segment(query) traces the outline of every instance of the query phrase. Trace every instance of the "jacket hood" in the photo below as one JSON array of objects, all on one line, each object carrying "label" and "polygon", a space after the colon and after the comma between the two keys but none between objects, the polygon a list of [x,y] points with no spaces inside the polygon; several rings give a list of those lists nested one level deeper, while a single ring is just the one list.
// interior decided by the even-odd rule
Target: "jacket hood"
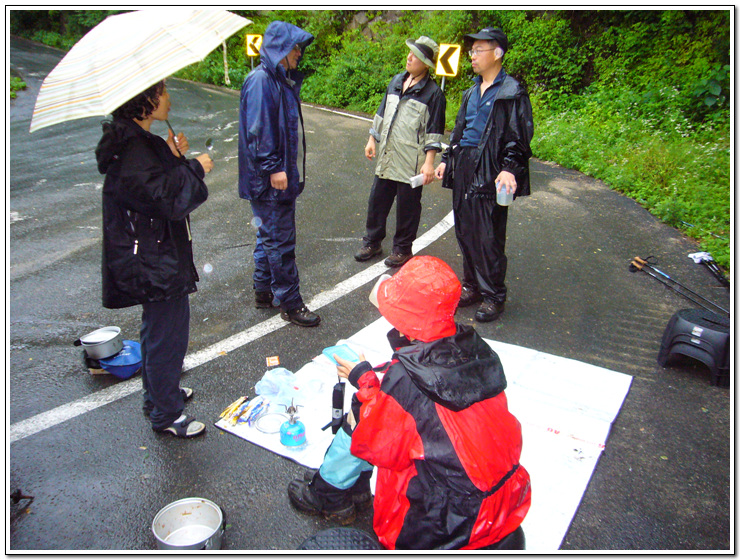
[{"label": "jacket hood", "polygon": [[115,120],[113,121],[103,121],[102,126],[103,134],[96,148],[96,157],[99,173],[105,174],[113,162],[117,159],[123,148],[130,138],[134,137],[138,133],[137,128],[143,131],[139,125],[130,121],[122,120]]},{"label": "jacket hood", "polygon": [[454,317],[461,293],[461,285],[453,270],[441,259],[430,256],[419,256],[411,258],[395,275],[380,284],[377,295],[379,311],[399,332],[413,339],[428,342],[455,334],[456,328]]},{"label": "jacket hood", "polygon": [[261,63],[274,72],[280,62],[297,44],[301,46],[302,52],[314,39],[313,35],[292,24],[280,21],[273,21],[268,25],[260,51],[260,59]]},{"label": "jacket hood", "polygon": [[395,355],[407,371],[417,387],[433,401],[455,412],[465,409],[476,403],[496,396],[506,389],[507,384],[502,365],[498,356],[471,326],[459,325],[455,335],[427,343],[418,343],[398,350]]}]

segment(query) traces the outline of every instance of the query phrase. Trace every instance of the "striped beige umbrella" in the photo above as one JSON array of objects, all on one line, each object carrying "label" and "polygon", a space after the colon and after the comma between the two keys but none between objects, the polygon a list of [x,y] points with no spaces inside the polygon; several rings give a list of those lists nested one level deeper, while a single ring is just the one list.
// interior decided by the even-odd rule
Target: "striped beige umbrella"
[{"label": "striped beige umbrella", "polygon": [[110,16],[85,35],[67,54],[45,79],[39,91],[31,122],[30,131],[62,122],[86,117],[107,115],[145,89],[188,65],[201,60],[230,36],[252,21],[224,10],[197,10],[177,8],[155,8]]}]

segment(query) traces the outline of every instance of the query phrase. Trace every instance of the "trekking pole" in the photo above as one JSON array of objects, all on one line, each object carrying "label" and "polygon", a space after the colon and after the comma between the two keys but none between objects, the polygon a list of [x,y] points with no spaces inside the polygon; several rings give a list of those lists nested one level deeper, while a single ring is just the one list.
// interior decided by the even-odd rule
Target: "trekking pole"
[{"label": "trekking pole", "polygon": [[697,264],[704,264],[720,283],[723,286],[728,288],[730,287],[730,283],[716,264],[711,254],[707,252],[699,252],[687,255]]},{"label": "trekking pole", "polygon": [[[663,272],[653,266],[645,259],[636,256],[632,261],[630,267],[630,271],[633,272],[640,270],[651,276],[680,295],[709,311],[714,313],[718,310],[729,316],[730,312],[679,283]],[[696,296],[698,300],[693,298],[689,294]],[[708,307],[706,303],[714,307],[712,308]],[[678,288],[685,290],[688,294]]]},{"label": "trekking pole", "polygon": [[643,260],[638,257],[635,257],[644,263],[646,267],[647,266],[657,273],[665,277],[669,280],[696,297],[720,310],[729,316],[729,312],[715,303],[711,301],[690,289],[686,286],[678,282],[662,271],[658,269],[648,261],[649,257]]}]

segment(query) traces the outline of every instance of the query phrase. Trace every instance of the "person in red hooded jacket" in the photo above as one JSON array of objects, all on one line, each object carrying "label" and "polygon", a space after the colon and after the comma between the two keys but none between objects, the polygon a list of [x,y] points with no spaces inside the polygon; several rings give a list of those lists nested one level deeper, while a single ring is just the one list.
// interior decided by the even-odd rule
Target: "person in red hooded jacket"
[{"label": "person in red hooded jacket", "polygon": [[289,501],[302,512],[322,515],[346,525],[354,520],[356,510],[370,503],[369,481],[373,466],[378,467],[373,526],[380,542],[386,549],[524,549],[524,536],[520,526],[531,505],[530,476],[519,462],[522,445],[521,425],[508,410],[505,393],[506,381],[499,357],[471,326],[455,324],[454,317],[462,286],[448,265],[436,257],[413,257],[393,277],[379,284],[377,298],[379,310],[394,328],[387,334],[394,351],[391,361],[375,369],[361,356],[358,364],[337,357],[338,373],[358,388],[349,414],[328,449],[320,469],[288,484]]}]

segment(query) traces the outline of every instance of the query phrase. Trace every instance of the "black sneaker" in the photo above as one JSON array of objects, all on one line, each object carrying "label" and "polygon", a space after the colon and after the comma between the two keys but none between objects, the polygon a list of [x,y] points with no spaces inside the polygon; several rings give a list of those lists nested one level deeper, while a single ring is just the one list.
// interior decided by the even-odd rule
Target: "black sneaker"
[{"label": "black sneaker", "polygon": [[470,306],[481,301],[482,297],[481,293],[475,288],[465,284],[462,287],[460,299],[458,304],[458,308]]},{"label": "black sneaker", "polygon": [[377,255],[382,254],[382,247],[379,245],[366,245],[356,252],[354,256],[355,260],[361,262],[366,261]]},{"label": "black sneaker", "polygon": [[285,320],[303,327],[310,327],[317,326],[320,322],[320,317],[316,314],[312,312],[304,305],[301,307],[293,310],[281,312],[281,317]]},{"label": "black sneaker", "polygon": [[482,323],[491,322],[499,318],[504,311],[505,303],[497,303],[490,300],[485,300],[483,302],[475,314],[475,320]]},{"label": "black sneaker", "polygon": [[313,515],[321,515],[327,520],[338,523],[341,525],[348,525],[354,522],[356,516],[355,507],[348,493],[343,499],[338,501],[330,507],[326,506],[322,506],[321,502],[312,490],[309,483],[304,480],[294,480],[288,484],[288,494],[291,504],[297,509],[302,512]]},{"label": "black sneaker", "polygon": [[394,251],[384,262],[385,266],[392,268],[400,267],[410,260],[414,256],[411,253],[405,254],[398,253]]},{"label": "black sneaker", "polygon": [[274,308],[273,301],[274,298],[272,292],[263,292],[255,291],[255,308]]}]

